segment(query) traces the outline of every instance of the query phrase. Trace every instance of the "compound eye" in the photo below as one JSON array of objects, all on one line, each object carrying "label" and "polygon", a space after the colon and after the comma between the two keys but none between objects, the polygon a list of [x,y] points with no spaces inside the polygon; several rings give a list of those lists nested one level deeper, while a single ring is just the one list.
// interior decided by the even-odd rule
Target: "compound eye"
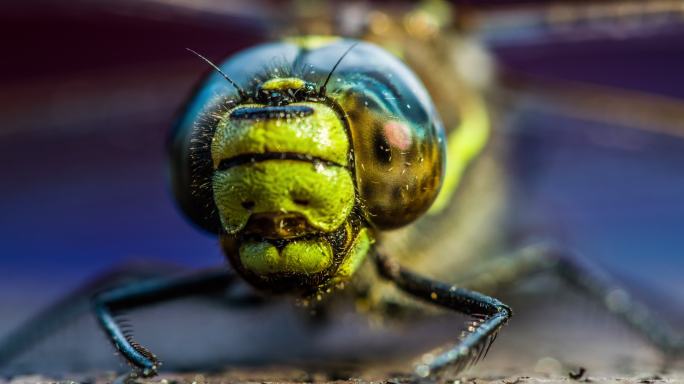
[{"label": "compound eye", "polygon": [[327,85],[326,94],[345,112],[353,144],[357,186],[368,220],[381,229],[397,228],[416,219],[430,207],[441,187],[444,153],[444,132],[429,94],[416,76],[397,58],[377,47],[364,43],[355,43],[354,48],[349,50],[351,42],[344,42],[315,51],[308,58],[324,69],[323,61],[331,66],[335,64],[335,59],[345,55]]}]

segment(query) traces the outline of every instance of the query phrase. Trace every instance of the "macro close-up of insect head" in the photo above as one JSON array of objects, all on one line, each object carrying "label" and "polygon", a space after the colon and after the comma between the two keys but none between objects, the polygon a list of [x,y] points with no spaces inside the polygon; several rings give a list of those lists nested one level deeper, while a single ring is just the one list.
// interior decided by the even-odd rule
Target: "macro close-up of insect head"
[{"label": "macro close-up of insect head", "polygon": [[0,6],[0,27],[7,38],[1,64],[0,165],[2,174],[0,276],[0,383],[241,383],[245,382],[464,383],[684,383],[684,5],[679,1],[461,1],[134,0],[77,2],[7,2]]}]

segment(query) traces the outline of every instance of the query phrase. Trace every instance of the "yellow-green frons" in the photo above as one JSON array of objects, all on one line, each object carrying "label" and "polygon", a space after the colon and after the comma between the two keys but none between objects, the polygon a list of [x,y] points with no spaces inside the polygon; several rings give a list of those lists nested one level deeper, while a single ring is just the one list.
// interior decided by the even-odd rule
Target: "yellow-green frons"
[{"label": "yellow-green frons", "polygon": [[241,264],[247,269],[259,275],[277,273],[300,273],[313,274],[324,270],[332,264],[333,256],[332,249],[329,243],[323,239],[316,240],[295,240],[287,244],[279,254],[275,246],[267,242],[248,241],[241,245],[239,251]]},{"label": "yellow-green frons", "polygon": [[[310,103],[305,102],[289,104],[293,106],[305,106],[313,109],[314,113],[304,116],[292,116],[280,118],[256,119],[230,119],[231,110],[227,112],[219,122],[211,144],[211,150],[214,167],[218,166],[221,160],[245,154],[278,153],[297,153],[323,159],[341,165],[348,165],[349,140],[345,128],[338,115],[329,107],[320,103]],[[258,104],[240,105],[239,108],[250,107],[257,108],[266,106]]]},{"label": "yellow-green frons", "polygon": [[484,148],[489,139],[490,131],[490,122],[488,112],[484,101],[479,95],[473,94],[470,98],[464,99],[463,119],[459,127],[448,136],[447,149],[447,165],[442,187],[435,201],[428,212],[430,214],[436,214],[442,211],[448,204],[459,184],[466,169],[471,162]]},{"label": "yellow-green frons", "polygon": [[216,172],[213,178],[214,199],[225,231],[231,235],[243,229],[252,213],[301,213],[313,228],[326,232],[333,231],[343,224],[353,207],[355,199],[355,191],[352,176],[349,170],[343,167],[312,162],[292,160],[266,160],[232,167],[226,170]]},{"label": "yellow-green frons", "polygon": [[371,246],[374,242],[374,239],[367,228],[362,228],[357,235],[352,244],[344,261],[342,262],[337,271],[334,278],[335,283],[349,280],[362,264],[369,251]]},{"label": "yellow-green frons", "polygon": [[319,48],[332,44],[341,40],[341,37],[337,36],[325,35],[307,35],[305,36],[297,36],[289,37],[282,39],[286,42],[294,44],[303,49],[309,50],[313,50]]},{"label": "yellow-green frons", "polygon": [[276,78],[270,79],[261,84],[260,87],[263,90],[285,90],[290,89],[294,90],[303,88],[307,82],[299,78],[293,77],[288,77],[286,78]]}]

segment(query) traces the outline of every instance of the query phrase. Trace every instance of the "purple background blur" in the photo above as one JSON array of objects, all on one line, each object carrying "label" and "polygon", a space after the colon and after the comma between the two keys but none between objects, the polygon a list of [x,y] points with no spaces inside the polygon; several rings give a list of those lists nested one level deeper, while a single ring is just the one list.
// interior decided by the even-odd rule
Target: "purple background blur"
[{"label": "purple background blur", "polygon": [[[165,139],[176,113],[194,85],[207,71],[207,66],[185,51],[188,46],[215,60],[262,40],[266,29],[261,22],[236,16],[213,17],[200,13],[137,12],[132,5],[120,8],[75,2],[67,7],[43,3],[2,7],[0,14],[0,34],[5,36],[0,62],[0,290],[0,337],[32,313],[98,273],[128,261],[148,259],[195,267],[215,265],[224,262],[215,238],[193,229],[177,212],[166,184]],[[522,165],[514,169],[523,182],[525,199],[518,208],[522,216],[534,211],[556,225],[564,240],[614,273],[666,294],[682,306],[684,302],[684,141],[665,135],[521,110],[513,120]],[[528,43],[495,48],[501,67],[523,73],[614,86],[684,99],[684,31],[675,29],[664,33],[627,39]]]}]

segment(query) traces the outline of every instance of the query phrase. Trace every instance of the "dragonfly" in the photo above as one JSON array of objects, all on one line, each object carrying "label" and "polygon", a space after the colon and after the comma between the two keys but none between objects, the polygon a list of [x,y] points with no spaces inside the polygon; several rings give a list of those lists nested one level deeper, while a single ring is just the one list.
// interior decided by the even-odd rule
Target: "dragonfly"
[{"label": "dragonfly", "polygon": [[[405,228],[381,234],[377,240],[379,254],[397,257],[399,264],[381,257],[376,260],[379,270],[389,281],[376,281],[364,287],[364,297],[360,300],[368,309],[388,312],[390,307],[409,308],[416,305],[410,294],[434,302],[454,300],[454,295],[439,285],[420,285],[413,270],[442,282],[478,292],[496,292],[540,272],[554,273],[588,295],[606,304],[609,310],[641,332],[667,355],[675,354],[681,346],[668,327],[614,282],[584,265],[565,247],[542,242],[524,246],[512,244],[503,222],[508,205],[506,193],[512,182],[505,167],[506,141],[496,129],[518,99],[541,98],[534,107],[561,111],[600,120],[606,118],[644,129],[657,129],[673,137],[682,136],[676,118],[679,106],[644,97],[630,97],[600,89],[564,84],[535,83],[534,79],[504,78],[504,85],[494,83],[495,66],[484,48],[464,32],[468,23],[481,23],[482,32],[494,43],[503,44],[509,39],[530,39],[529,35],[508,37],[507,32],[525,27],[504,24],[501,31],[496,30],[496,12],[482,12],[484,20],[477,20],[478,12],[467,13],[455,21],[454,10],[461,10],[441,1],[375,9],[361,4],[345,5],[337,4],[340,10],[318,9],[317,4],[304,2],[296,11],[298,34],[329,34],[338,30],[344,34],[376,43],[398,56],[421,78],[434,99],[446,131],[446,153],[448,160],[441,192],[425,217]],[[546,29],[540,38],[564,28],[580,29],[572,23],[593,22],[596,34],[609,27],[618,28],[625,12],[643,15],[644,9],[621,2],[622,8],[597,5],[581,12],[575,7],[527,10],[523,23],[534,24],[529,18],[541,22]],[[457,372],[485,353],[490,341],[510,314],[503,315],[493,327],[485,313],[473,312],[477,316],[465,341],[444,353],[424,360],[415,367],[415,374],[421,378],[450,367]],[[638,31],[662,28],[677,11],[663,2],[650,26],[649,20],[641,21]],[[633,106],[631,114],[606,112],[617,100]],[[128,340],[131,348],[150,361],[151,353]],[[219,13],[220,4],[206,3],[211,12]],[[143,305],[152,299],[144,297],[131,306]],[[594,101],[584,104],[574,101],[590,97]],[[154,373],[156,367],[142,369],[143,373]],[[339,64],[344,64],[344,55],[341,51]],[[502,303],[498,310],[509,311]],[[198,281],[190,279],[190,288]],[[332,20],[333,15],[339,15],[340,20]],[[216,279],[225,279],[222,272]],[[481,332],[483,337],[471,338]],[[272,4],[271,9],[283,10]]]}]

